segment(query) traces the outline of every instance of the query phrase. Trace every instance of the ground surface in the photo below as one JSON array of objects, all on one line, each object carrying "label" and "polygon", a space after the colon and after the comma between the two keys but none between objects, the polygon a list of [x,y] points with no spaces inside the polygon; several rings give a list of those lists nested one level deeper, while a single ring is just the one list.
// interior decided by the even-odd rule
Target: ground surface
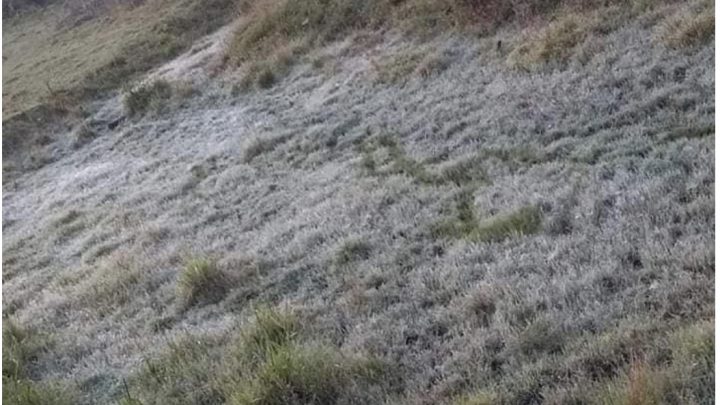
[{"label": "ground surface", "polygon": [[[86,403],[104,403],[123,396],[122,378],[130,378],[171,341],[183,336],[229,337],[250,318],[257,303],[294,308],[316,340],[329,342],[345,353],[367,353],[395,365],[400,380],[392,396],[411,403],[443,401],[482,389],[501,393],[508,403],[558,402],[602,387],[632,366],[629,351],[598,375],[591,352],[614,353],[607,340],[662,367],[666,337],[693,328],[712,330],[714,269],[714,83],[713,44],[673,50],[656,40],[661,13],[587,39],[565,65],[531,72],[508,68],[505,59],[520,35],[502,32],[497,38],[440,37],[421,45],[390,35],[359,51],[348,40],[313,53],[318,63],[303,62],[271,89],[238,93],[203,73],[221,36],[155,73],[192,79],[200,94],[166,111],[124,121],[112,131],[103,124],[124,115],[120,96],[105,101],[90,119],[98,136],[32,170],[16,170],[3,180],[3,311],[21,324],[52,335],[53,346],[33,363],[33,379],[76,381]],[[213,257],[230,277],[230,287],[212,302],[184,307],[177,300],[176,281],[188,257]],[[486,238],[466,234],[451,225],[469,208],[479,223],[530,208],[542,223],[525,233]],[[383,62],[412,52],[441,55],[448,65],[426,77],[414,73],[391,83],[378,79]],[[679,396],[700,403],[710,401],[688,388]],[[16,80],[17,61],[2,82]],[[195,63],[181,62],[201,53]],[[246,262],[258,264],[248,273]]]}]

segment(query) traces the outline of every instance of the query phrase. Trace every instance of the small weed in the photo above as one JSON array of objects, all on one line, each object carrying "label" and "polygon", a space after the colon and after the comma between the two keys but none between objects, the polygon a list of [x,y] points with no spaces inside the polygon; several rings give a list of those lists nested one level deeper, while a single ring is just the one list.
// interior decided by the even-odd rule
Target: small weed
[{"label": "small weed", "polygon": [[177,284],[177,295],[184,307],[200,303],[213,303],[219,301],[226,293],[228,280],[224,272],[220,270],[214,260],[206,258],[193,258],[188,261],[179,276]]}]

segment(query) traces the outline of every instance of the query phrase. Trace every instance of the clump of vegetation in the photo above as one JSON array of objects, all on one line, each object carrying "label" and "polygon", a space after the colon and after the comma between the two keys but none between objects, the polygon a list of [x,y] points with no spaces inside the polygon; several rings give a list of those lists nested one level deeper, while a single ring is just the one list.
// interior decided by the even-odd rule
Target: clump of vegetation
[{"label": "clump of vegetation", "polygon": [[73,147],[79,147],[87,143],[96,138],[98,134],[89,127],[86,123],[82,123],[73,133]]},{"label": "clump of vegetation", "polygon": [[576,15],[567,15],[556,21],[552,22],[549,26],[542,30],[533,38],[519,45],[512,51],[508,57],[508,64],[513,67],[524,69],[528,69],[536,65],[540,65],[555,62],[564,63],[570,56],[575,46],[582,42],[585,38],[588,22]]},{"label": "clump of vegetation", "polygon": [[300,330],[300,324],[298,319],[295,314],[289,311],[279,311],[268,308],[261,308],[255,311],[255,322],[241,333],[241,342],[239,355],[250,363],[255,364],[265,359],[266,354],[272,352],[277,348],[288,344],[296,338]]},{"label": "clump of vegetation", "polygon": [[453,184],[457,186],[462,186],[475,183],[478,184],[488,183],[489,180],[482,166],[482,159],[478,156],[461,161],[445,167],[440,174],[441,181]]},{"label": "clump of vegetation", "polygon": [[[360,148],[363,158],[362,164],[368,171],[372,175],[402,174],[412,178],[421,183],[430,184],[437,182],[438,178],[433,174],[427,171],[423,164],[407,156],[405,150],[397,142],[394,138],[388,135],[383,135],[377,138],[360,146]],[[386,149],[389,161],[379,162],[384,165],[388,164],[391,166],[384,171],[379,169],[378,165],[378,161],[375,160],[374,155],[379,149]]]},{"label": "clump of vegetation", "polygon": [[487,219],[478,224],[477,228],[472,231],[471,239],[483,241],[500,241],[515,235],[527,235],[536,233],[541,229],[542,221],[542,213],[538,207],[528,206],[519,209],[511,213]]},{"label": "clump of vegetation", "polygon": [[440,51],[438,52],[430,53],[423,58],[418,65],[415,71],[418,74],[423,78],[427,78],[439,74],[449,68],[452,61],[451,54],[445,51]]},{"label": "clump of vegetation", "polygon": [[261,155],[272,151],[276,148],[290,139],[290,137],[285,135],[278,136],[275,136],[263,138],[259,137],[255,137],[250,140],[244,152],[243,159],[244,163],[251,163],[253,159],[254,159]]},{"label": "clump of vegetation", "polygon": [[253,60],[248,63],[238,87],[236,91],[249,89],[254,86],[261,89],[267,89],[274,86],[282,77],[286,76],[296,62],[299,56],[305,48],[306,44],[301,41],[295,41],[283,46],[275,49],[270,57],[260,60]]},{"label": "clump of vegetation", "polygon": [[715,29],[714,10],[711,6],[697,13],[686,13],[670,18],[663,24],[660,36],[663,42],[669,47],[678,49],[700,45],[710,42],[714,37]]},{"label": "clump of vegetation", "polygon": [[172,103],[176,103],[191,96],[197,92],[189,83],[172,83],[163,79],[159,79],[151,82],[142,84],[128,91],[125,95],[123,101],[126,112],[130,116],[141,116],[149,112],[159,112],[165,109]]},{"label": "clump of vegetation", "polygon": [[518,337],[518,347],[521,352],[527,355],[531,355],[538,352],[542,352],[555,353],[561,350],[563,345],[563,333],[553,322],[545,318],[541,318],[535,320],[522,331]]},{"label": "clump of vegetation", "polygon": [[542,212],[538,207],[532,206],[522,207],[513,212],[499,215],[481,221],[477,220],[472,200],[472,193],[466,190],[459,194],[456,200],[457,216],[453,218],[446,218],[434,224],[431,229],[433,236],[487,242],[499,242],[513,236],[534,234],[541,229],[542,221]]},{"label": "clump of vegetation", "polygon": [[124,106],[129,116],[135,116],[144,114],[150,110],[158,110],[172,97],[172,88],[169,82],[165,80],[157,80],[148,84],[144,84],[134,89],[131,89],[125,96],[123,100]]},{"label": "clump of vegetation", "polygon": [[375,69],[377,73],[377,78],[379,82],[389,84],[403,82],[409,79],[409,78],[416,70],[425,56],[425,54],[421,52],[410,52],[408,53],[401,53],[375,64]]},{"label": "clump of vegetation", "polygon": [[353,239],[347,241],[342,244],[336,254],[335,261],[338,265],[343,265],[355,261],[368,259],[372,251],[372,248],[370,244],[363,240],[357,239]]},{"label": "clump of vegetation", "polygon": [[200,303],[213,303],[219,301],[224,296],[227,289],[228,278],[222,270],[220,270],[215,261],[208,258],[193,258],[188,260],[180,274],[177,283],[177,295],[184,307]]},{"label": "clump of vegetation", "polygon": [[141,267],[134,261],[122,255],[112,255],[106,259],[98,266],[98,270],[91,275],[83,284],[83,291],[78,298],[85,302],[88,307],[103,313],[117,309],[128,302],[133,296],[136,286],[142,282],[142,275]]},{"label": "clump of vegetation", "polygon": [[498,400],[497,395],[491,392],[485,391],[478,391],[471,394],[466,394],[458,397],[451,403],[454,405],[490,405],[497,404]]},{"label": "clump of vegetation", "polygon": [[336,351],[325,347],[285,345],[269,353],[267,359],[251,377],[238,385],[238,389],[230,395],[230,403],[240,405],[258,404],[263,405],[278,405],[292,403],[305,403],[328,404],[334,403],[351,389],[359,385],[378,383],[384,372],[380,363],[362,358],[345,357]]}]

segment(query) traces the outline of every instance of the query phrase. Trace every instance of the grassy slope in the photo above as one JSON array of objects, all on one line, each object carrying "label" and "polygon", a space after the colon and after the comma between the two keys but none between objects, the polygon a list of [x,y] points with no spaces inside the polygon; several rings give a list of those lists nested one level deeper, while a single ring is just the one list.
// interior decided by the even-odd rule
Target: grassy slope
[{"label": "grassy slope", "polygon": [[136,7],[116,6],[91,19],[74,24],[66,15],[67,11],[60,5],[54,5],[25,14],[4,23],[3,34],[3,82],[3,120],[42,103],[54,102],[53,93],[68,92],[81,99],[103,96],[107,91],[116,89],[139,77],[139,75],[186,50],[195,40],[230,21],[234,14],[233,3],[227,0],[215,0],[203,3],[187,1],[149,0]]},{"label": "grassy slope", "polygon": [[105,132],[73,153],[34,171],[18,173],[13,188],[4,185],[3,313],[19,323],[4,331],[4,357],[12,360],[6,393],[20,403],[45,396],[62,401],[144,403],[510,403],[709,403],[712,397],[714,241],[713,172],[713,51],[708,42],[708,1],[639,10],[631,20],[619,9],[567,15],[523,33],[510,29],[480,40],[458,35],[436,38],[422,45],[407,40],[377,41],[369,50],[347,50],[338,45],[300,57],[266,90],[241,94],[209,90],[188,107],[137,117],[114,132]]}]

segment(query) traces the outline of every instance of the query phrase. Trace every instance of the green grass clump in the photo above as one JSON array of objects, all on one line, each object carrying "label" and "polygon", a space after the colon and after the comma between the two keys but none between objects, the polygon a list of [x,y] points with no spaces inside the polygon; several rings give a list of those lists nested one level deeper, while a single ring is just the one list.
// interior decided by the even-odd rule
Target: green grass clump
[{"label": "green grass clump", "polygon": [[375,361],[362,358],[345,357],[335,350],[321,346],[283,345],[269,353],[266,360],[251,377],[240,383],[237,390],[230,395],[230,403],[237,405],[328,404],[334,404],[351,389],[364,384],[378,384],[383,374],[383,366]]},{"label": "green grass clump", "polygon": [[218,267],[216,261],[206,258],[192,258],[186,264],[179,276],[177,284],[177,296],[185,307],[200,303],[213,303],[219,301],[224,295],[227,289],[227,284],[228,280],[225,274]]},{"label": "green grass clump", "polygon": [[239,355],[252,364],[255,364],[265,359],[266,354],[272,352],[279,347],[285,346],[294,340],[297,336],[300,330],[300,324],[298,319],[292,312],[284,311],[279,311],[266,308],[256,309],[255,318],[255,322],[248,328],[244,330],[241,335],[241,342]]},{"label": "green grass clump", "polygon": [[466,190],[460,193],[456,199],[456,217],[442,219],[431,226],[430,232],[433,236],[441,238],[464,239],[485,242],[499,242],[513,236],[534,234],[542,228],[542,213],[539,208],[532,206],[523,207],[511,213],[500,215],[479,221],[476,217],[472,199],[472,193]]},{"label": "green grass clump", "polygon": [[158,80],[142,85],[129,91],[124,97],[123,102],[126,111],[128,115],[133,116],[143,115],[150,110],[157,110],[172,97],[172,87],[170,83],[164,80]]},{"label": "green grass clump", "polygon": [[471,239],[487,242],[494,241],[494,242],[501,241],[515,235],[527,235],[536,233],[541,229],[542,221],[542,214],[539,208],[527,206],[529,207],[523,207],[514,212],[507,214],[494,217],[486,220],[479,223],[476,229],[473,230],[470,236]]}]

